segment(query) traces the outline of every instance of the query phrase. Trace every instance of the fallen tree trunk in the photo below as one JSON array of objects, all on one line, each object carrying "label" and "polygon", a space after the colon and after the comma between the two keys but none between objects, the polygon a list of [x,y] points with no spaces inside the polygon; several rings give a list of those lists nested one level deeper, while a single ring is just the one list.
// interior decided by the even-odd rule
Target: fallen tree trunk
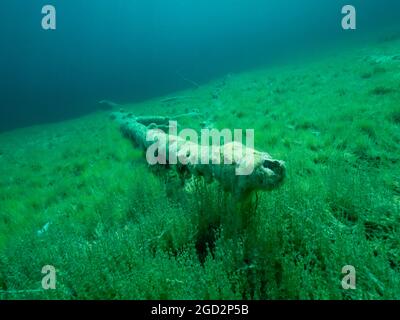
[{"label": "fallen tree trunk", "polygon": [[[156,146],[158,154],[164,154],[166,167],[175,169],[183,179],[188,179],[193,176],[201,176],[210,181],[215,180],[219,182],[224,189],[231,192],[240,197],[245,197],[255,190],[271,190],[279,186],[283,180],[285,175],[284,161],[273,159],[267,152],[261,152],[237,142],[229,142],[222,146],[214,146],[210,149],[204,149],[198,144],[186,140],[176,134],[172,134],[156,129],[168,127],[169,122],[186,115],[181,115],[173,117],[151,116],[135,116],[131,113],[127,113],[122,111],[112,113],[111,117],[119,124],[124,135],[145,151]],[[174,162],[170,154],[176,154],[180,162]],[[197,113],[192,113],[187,116],[199,115]],[[199,162],[203,158],[209,160]],[[163,145],[162,141],[168,142]]]}]

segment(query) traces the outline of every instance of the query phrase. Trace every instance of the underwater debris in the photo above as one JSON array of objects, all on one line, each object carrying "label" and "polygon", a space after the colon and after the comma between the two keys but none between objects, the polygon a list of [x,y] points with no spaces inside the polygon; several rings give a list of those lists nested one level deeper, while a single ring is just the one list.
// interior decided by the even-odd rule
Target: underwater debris
[{"label": "underwater debris", "polygon": [[168,97],[161,100],[159,101],[163,103],[174,102],[180,100],[194,99],[194,97],[192,96],[176,96],[174,97]]},{"label": "underwater debris", "polygon": [[40,236],[41,236],[48,231],[49,227],[51,223],[52,222],[47,222],[41,229],[37,231],[37,235]]},{"label": "underwater debris", "polygon": [[394,54],[396,55],[378,55],[368,56],[367,59],[368,60],[371,62],[378,64],[384,64],[392,62],[400,61],[400,55],[398,54]]},{"label": "underwater debris", "polygon": [[204,129],[213,129],[215,128],[214,123],[210,120],[205,120],[207,121],[202,121],[200,124],[201,128]]},{"label": "underwater debris", "polygon": [[186,77],[178,71],[176,71],[176,74],[184,81],[192,85],[197,88],[201,87],[200,86],[198,83]]},{"label": "underwater debris", "polygon": [[109,108],[107,109],[115,109],[113,108],[117,109],[122,107],[122,105],[109,100],[101,100],[97,103],[108,106]]},{"label": "underwater debris", "polygon": [[[193,148],[193,142],[187,141],[175,135],[159,132],[157,134],[149,133],[150,129],[149,125],[164,125],[170,120],[176,117],[169,118],[160,116],[128,117],[126,112],[114,112],[111,117],[120,125],[121,130],[126,137],[135,142],[137,146],[144,150],[146,150],[160,140],[168,141],[163,148],[166,158],[166,168],[174,168],[183,181],[189,179],[193,176],[202,176],[208,181],[217,180],[226,191],[231,192],[240,198],[250,195],[253,190],[271,190],[279,186],[282,182],[285,176],[285,165],[283,161],[274,159],[266,152],[261,152],[243,145],[237,142],[231,142],[224,145],[213,148],[207,164],[201,164],[196,161],[189,161],[185,163],[176,164],[169,161],[168,157],[171,151],[175,151],[180,159],[180,156],[199,159],[204,154],[195,154],[195,150],[201,148]],[[248,174],[242,175],[237,174],[238,170],[245,169],[250,166],[249,160],[254,169]],[[228,164],[224,163],[224,159],[234,159],[233,154],[241,156]],[[164,139],[159,139],[161,134]]]},{"label": "underwater debris", "polygon": [[291,130],[296,130],[296,126],[292,125],[286,125],[287,128]]}]

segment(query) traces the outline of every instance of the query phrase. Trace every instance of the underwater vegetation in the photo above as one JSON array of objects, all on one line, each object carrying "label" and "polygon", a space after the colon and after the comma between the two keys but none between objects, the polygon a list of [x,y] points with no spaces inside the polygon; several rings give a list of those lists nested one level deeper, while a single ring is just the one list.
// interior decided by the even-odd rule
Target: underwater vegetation
[{"label": "underwater vegetation", "polygon": [[[166,174],[149,169],[143,153],[122,136],[117,125],[109,120],[109,112],[100,112],[72,121],[17,130],[0,135],[0,299],[400,299],[400,58],[400,40],[394,39],[313,62],[256,70],[242,74],[232,74],[192,90],[124,107],[136,115],[156,114],[165,116],[190,112],[196,107],[205,117],[201,122],[188,118],[182,119],[181,126],[199,129],[204,127],[225,128],[255,128],[255,148],[267,151],[286,162],[286,179],[280,187],[267,192],[256,192],[251,201],[241,202],[215,182],[207,183],[201,176],[185,187],[174,174]],[[57,290],[40,290],[43,265],[54,265],[57,271]],[[342,267],[353,264],[357,272],[357,290],[344,290],[341,285]]]}]

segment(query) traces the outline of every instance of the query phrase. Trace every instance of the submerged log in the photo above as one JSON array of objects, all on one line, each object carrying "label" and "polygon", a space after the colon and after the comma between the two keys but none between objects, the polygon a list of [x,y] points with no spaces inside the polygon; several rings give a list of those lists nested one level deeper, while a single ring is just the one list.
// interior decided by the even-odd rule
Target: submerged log
[{"label": "submerged log", "polygon": [[[121,131],[140,148],[148,152],[150,148],[157,147],[157,153],[166,155],[164,165],[170,169],[174,168],[184,180],[196,176],[202,176],[208,181],[217,180],[224,189],[241,198],[248,196],[254,190],[272,190],[281,184],[285,175],[285,166],[283,161],[274,159],[267,153],[250,148],[238,142],[230,142],[220,146],[213,146],[209,148],[203,148],[198,144],[186,140],[175,134],[159,130],[151,130],[161,127],[165,128],[171,120],[175,120],[185,115],[180,115],[175,117],[149,116],[138,116],[122,111],[112,113],[111,118],[115,120],[120,126]],[[199,115],[195,112],[187,116]],[[176,155],[176,159],[171,158],[171,154]],[[199,161],[199,159],[207,159],[207,162]],[[152,165],[156,164],[148,162]]]}]

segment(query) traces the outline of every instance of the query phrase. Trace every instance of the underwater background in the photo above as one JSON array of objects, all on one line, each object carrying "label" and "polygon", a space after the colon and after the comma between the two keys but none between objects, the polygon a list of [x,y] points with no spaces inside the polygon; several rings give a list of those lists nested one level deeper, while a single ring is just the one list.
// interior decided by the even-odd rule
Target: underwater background
[{"label": "underwater background", "polygon": [[[322,4],[316,0],[251,0],[185,1],[181,0],[117,1],[102,0],[96,1],[64,0],[44,1],[4,0],[1,5],[0,22],[2,49],[0,53],[2,107],[0,111],[0,131],[39,123],[59,121],[89,113],[99,108],[98,101],[102,99],[115,100],[122,103],[141,101],[194,86],[188,79],[200,85],[229,73],[244,71],[262,66],[273,65],[316,54],[329,48],[341,46],[353,46],[373,33],[398,25],[400,6],[397,0],[385,0],[384,4],[377,0],[356,0],[350,3],[358,8],[357,16],[358,28],[357,32],[346,32],[341,27],[341,9],[348,2],[340,0],[330,1]],[[54,5],[57,12],[57,28],[54,32],[41,29],[41,8],[46,4]]]},{"label": "underwater background", "polygon": [[[400,5],[399,1],[355,0],[348,1],[234,0],[203,1],[197,0],[99,1],[57,0],[41,1],[3,0],[0,6],[0,71],[0,299],[400,299]],[[255,129],[255,148],[286,162],[287,177],[280,187],[270,191],[257,191],[244,203],[215,182],[209,183],[199,176],[184,186],[176,175],[149,168],[142,151],[125,138],[109,115],[121,107],[137,116],[155,115],[169,116],[196,111],[200,116],[179,121],[183,128]],[[52,4],[57,9],[57,30],[46,31],[41,28],[41,7]],[[343,30],[341,9],[348,3],[357,8],[357,30]],[[57,272],[57,289],[42,290],[42,266],[53,265]],[[342,267],[353,265],[357,273],[357,289],[345,290],[342,286]],[[114,102],[99,104],[104,99]]]}]

